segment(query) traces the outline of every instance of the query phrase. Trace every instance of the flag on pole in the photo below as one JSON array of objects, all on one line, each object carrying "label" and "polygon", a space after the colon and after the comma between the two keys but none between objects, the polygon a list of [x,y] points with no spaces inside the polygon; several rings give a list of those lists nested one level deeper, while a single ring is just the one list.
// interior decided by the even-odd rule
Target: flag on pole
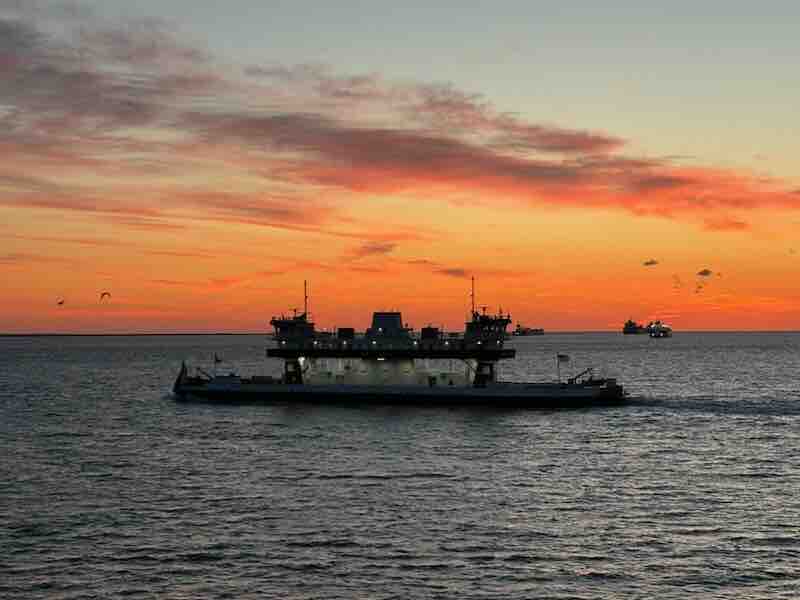
[{"label": "flag on pole", "polygon": [[570,356],[565,354],[557,354],[557,359],[558,363],[566,363],[570,361]]}]

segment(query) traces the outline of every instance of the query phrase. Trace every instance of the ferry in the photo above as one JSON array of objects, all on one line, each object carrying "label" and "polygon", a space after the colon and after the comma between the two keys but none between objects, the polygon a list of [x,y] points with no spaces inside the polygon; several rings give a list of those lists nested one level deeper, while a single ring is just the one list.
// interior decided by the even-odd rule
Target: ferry
[{"label": "ferry", "polygon": [[651,338],[666,338],[672,336],[672,328],[668,325],[663,323],[659,320],[657,320],[648,324],[647,329],[648,333]]},{"label": "ferry", "polygon": [[534,328],[523,326],[518,322],[515,329],[511,333],[512,336],[527,336],[544,335],[544,328]]},{"label": "ferry", "polygon": [[400,312],[374,312],[370,328],[360,335],[352,327],[341,327],[333,333],[317,331],[307,309],[307,294],[303,313],[271,318],[274,344],[266,350],[267,356],[284,360],[282,375],[242,377],[236,374],[212,375],[201,369],[191,369],[184,361],[173,386],[174,395],[180,400],[201,400],[217,402],[301,402],[374,404],[381,403],[401,404],[544,408],[558,408],[621,403],[627,398],[623,388],[614,378],[594,378],[592,368],[561,381],[559,363],[569,360],[566,355],[556,355],[560,380],[549,382],[509,382],[498,379],[498,362],[514,358],[516,349],[503,347],[511,315],[501,313],[494,315],[476,311],[474,305],[462,335],[448,334],[433,326],[423,327],[418,334],[404,322]]}]

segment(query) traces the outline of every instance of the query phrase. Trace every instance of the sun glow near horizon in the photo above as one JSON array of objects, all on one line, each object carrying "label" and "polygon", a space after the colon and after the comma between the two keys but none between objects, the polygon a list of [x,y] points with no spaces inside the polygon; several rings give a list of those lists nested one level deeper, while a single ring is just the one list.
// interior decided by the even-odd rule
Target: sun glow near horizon
[{"label": "sun glow near horizon", "polygon": [[[348,64],[321,64],[301,55],[293,65],[266,59],[255,65],[214,51],[156,14],[138,20],[107,16],[88,2],[79,10],[44,2],[34,11],[0,2],[0,202],[0,272],[6,284],[0,314],[1,332],[265,331],[270,316],[297,305],[303,278],[313,282],[315,313],[321,326],[365,326],[373,309],[397,308],[415,328],[433,322],[454,329],[463,326],[471,276],[478,278],[481,303],[510,310],[516,321],[550,330],[616,330],[625,319],[668,319],[677,330],[800,329],[800,286],[795,275],[799,259],[800,185],[782,162],[764,158],[785,147],[773,146],[754,157],[752,131],[742,138],[740,153],[729,147],[713,160],[664,155],[661,143],[646,151],[655,128],[635,140],[611,130],[612,118],[591,128],[536,119],[536,98],[520,107],[496,105],[510,90],[488,84],[478,95],[421,69],[416,79],[355,70]],[[113,302],[98,303],[98,292],[111,289]],[[592,109],[574,117],[582,124]]]}]

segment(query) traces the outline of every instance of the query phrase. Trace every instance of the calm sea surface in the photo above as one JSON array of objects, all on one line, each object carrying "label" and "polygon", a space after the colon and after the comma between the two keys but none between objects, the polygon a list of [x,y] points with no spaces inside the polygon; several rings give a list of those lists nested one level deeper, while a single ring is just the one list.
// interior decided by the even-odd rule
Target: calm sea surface
[{"label": "calm sea surface", "polygon": [[667,341],[617,334],[548,335],[517,340],[518,358],[500,371],[504,379],[554,379],[556,352],[571,354],[570,373],[591,364],[621,380],[635,397],[624,407],[549,412],[406,407],[232,406],[176,403],[168,393],[182,358],[210,368],[215,351],[242,373],[273,373],[277,365],[263,360],[265,338],[250,336],[0,338],[0,598],[459,598],[797,598],[800,594],[800,334],[677,334]]}]

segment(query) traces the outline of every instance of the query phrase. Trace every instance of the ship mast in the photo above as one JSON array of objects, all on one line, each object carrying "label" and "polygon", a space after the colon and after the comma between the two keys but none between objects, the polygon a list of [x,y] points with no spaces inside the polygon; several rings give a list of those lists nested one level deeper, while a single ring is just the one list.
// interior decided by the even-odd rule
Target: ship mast
[{"label": "ship mast", "polygon": [[474,315],[476,311],[475,302],[475,279],[473,275],[471,278],[471,314]]},{"label": "ship mast", "polygon": [[304,313],[307,317],[308,311],[308,299],[307,284],[307,280],[304,280]]}]

